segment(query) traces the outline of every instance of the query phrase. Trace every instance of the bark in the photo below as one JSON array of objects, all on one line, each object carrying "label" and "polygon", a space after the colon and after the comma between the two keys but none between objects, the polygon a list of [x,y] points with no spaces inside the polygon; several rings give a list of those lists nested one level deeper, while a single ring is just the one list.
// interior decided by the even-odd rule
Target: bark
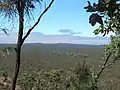
[{"label": "bark", "polygon": [[15,71],[13,80],[12,85],[12,90],[15,90],[16,86],[16,83],[19,71],[20,65],[20,57],[21,49],[19,48],[20,49],[15,48],[17,49],[16,54],[16,59],[17,57],[16,62]]},{"label": "bark", "polygon": [[19,17],[19,28],[18,37],[16,51],[16,62],[15,71],[12,84],[12,90],[15,90],[16,86],[16,83],[19,72],[20,67],[20,63],[21,57],[20,59],[21,55],[21,49],[22,43],[21,43],[23,35],[24,23],[24,0],[19,0],[18,4],[18,8],[16,9],[18,9]]}]

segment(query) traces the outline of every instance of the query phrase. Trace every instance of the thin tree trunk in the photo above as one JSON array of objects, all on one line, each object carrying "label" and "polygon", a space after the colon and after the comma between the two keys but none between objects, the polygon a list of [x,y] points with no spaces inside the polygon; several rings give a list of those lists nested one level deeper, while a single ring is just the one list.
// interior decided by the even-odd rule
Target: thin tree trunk
[{"label": "thin tree trunk", "polygon": [[19,73],[20,63],[20,58],[21,48],[17,47],[16,50],[17,48],[16,53],[16,64],[14,77],[13,79],[12,90],[15,90],[17,78]]},{"label": "thin tree trunk", "polygon": [[18,5],[17,9],[19,14],[19,29],[18,38],[17,47],[15,48],[16,52],[16,62],[15,71],[12,84],[12,90],[15,90],[17,78],[19,73],[20,64],[21,58],[20,59],[21,55],[21,48],[25,40],[34,28],[40,21],[42,17],[48,10],[51,6],[54,1],[55,0],[51,0],[50,5],[49,3],[48,7],[45,8],[45,9],[40,15],[37,21],[38,22],[34,22],[36,23],[28,30],[27,34],[23,37],[24,22],[24,7],[25,9],[24,5],[25,7],[24,3],[25,5],[24,0],[18,0],[18,1],[17,5],[18,3],[17,7]]},{"label": "thin tree trunk", "polygon": [[16,50],[16,62],[15,71],[12,84],[12,90],[15,90],[16,86],[16,84],[19,72],[20,66],[21,62],[20,64],[21,58],[21,48],[23,43],[22,42],[23,33],[24,25],[24,0],[19,0],[18,4],[18,8],[16,9],[18,9],[19,17],[19,30],[18,35],[17,46],[15,50]]}]

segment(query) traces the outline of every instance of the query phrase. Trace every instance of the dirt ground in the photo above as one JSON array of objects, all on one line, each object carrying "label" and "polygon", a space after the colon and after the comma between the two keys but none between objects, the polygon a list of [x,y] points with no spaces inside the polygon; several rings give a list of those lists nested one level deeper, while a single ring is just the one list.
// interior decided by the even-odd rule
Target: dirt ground
[{"label": "dirt ground", "polygon": [[[10,90],[11,86],[10,82],[12,79],[11,78],[7,78],[7,81],[4,81],[5,78],[4,77],[0,77],[0,90]],[[23,90],[19,87],[21,86],[16,85],[16,89],[14,90]]]}]

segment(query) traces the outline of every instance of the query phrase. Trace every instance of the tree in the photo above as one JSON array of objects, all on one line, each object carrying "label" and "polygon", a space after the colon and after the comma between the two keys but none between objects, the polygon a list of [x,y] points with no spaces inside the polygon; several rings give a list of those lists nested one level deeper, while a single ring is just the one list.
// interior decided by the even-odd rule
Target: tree
[{"label": "tree", "polygon": [[95,34],[98,35],[100,33],[104,34],[102,35],[104,36],[110,32],[114,32],[119,31],[120,25],[120,2],[119,2],[120,0],[98,0],[98,3],[97,4],[95,3],[94,2],[92,6],[89,0],[88,2],[88,6],[85,6],[84,9],[86,9],[86,12],[91,12],[92,14],[89,18],[89,23],[93,24],[91,25],[93,26],[98,22],[100,24],[99,28],[94,31]]},{"label": "tree", "polygon": [[[115,33],[115,36],[111,36],[111,43],[110,43],[107,45],[105,45],[105,51],[104,53],[106,58],[104,63],[103,66],[104,67],[101,67],[100,71],[97,76],[95,84],[98,80],[100,76],[106,67],[107,67],[115,63],[115,61],[120,59],[120,28],[119,30],[120,26],[120,2],[119,2],[120,0],[98,0],[98,4],[95,3],[94,2],[92,6],[90,1],[88,1],[88,6],[85,6],[84,9],[86,9],[86,12],[90,12],[93,14],[91,15],[90,15],[89,19],[89,23],[93,26],[97,23],[99,23],[100,24],[98,28],[95,30],[94,31],[95,35],[98,35],[99,33],[103,34],[104,37],[106,35],[110,33],[108,32],[112,32]],[[111,61],[109,64],[108,61],[109,61],[111,60]],[[92,89],[95,90],[95,88]]]},{"label": "tree", "polygon": [[16,20],[18,16],[18,36],[16,48],[14,48],[16,52],[16,62],[15,71],[12,84],[12,90],[15,90],[17,78],[18,77],[20,65],[21,58],[20,54],[21,56],[21,48],[23,44],[26,39],[30,34],[33,29],[37,26],[44,14],[48,11],[52,4],[53,4],[54,0],[50,0],[52,1],[48,4],[47,8],[46,6],[42,13],[41,12],[38,18],[34,24],[28,29],[26,34],[25,35],[23,34],[25,22],[23,21],[26,19],[25,16],[26,15],[30,16],[31,15],[30,12],[31,10],[36,8],[37,7],[33,4],[37,3],[41,4],[43,0],[0,0],[0,11],[2,14],[3,15],[6,17],[6,15],[9,19],[16,18]]}]

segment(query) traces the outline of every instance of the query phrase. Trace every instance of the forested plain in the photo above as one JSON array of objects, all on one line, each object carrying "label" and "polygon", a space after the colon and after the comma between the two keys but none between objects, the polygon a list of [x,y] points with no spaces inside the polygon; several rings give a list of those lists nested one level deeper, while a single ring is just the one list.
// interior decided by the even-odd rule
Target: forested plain
[{"label": "forested plain", "polygon": [[[16,44],[12,45],[1,44],[0,55],[0,90],[120,90],[120,78],[119,74],[120,70],[120,61],[119,63],[120,57],[120,16],[120,0],[98,0],[98,2],[91,3],[91,1],[87,1],[88,5],[83,8],[92,15],[89,16],[89,22],[93,27],[99,22],[99,26],[92,32],[96,35],[100,34],[104,37],[111,32],[115,35],[110,36],[111,43],[102,46],[90,45],[86,45],[64,44],[42,44],[38,43],[30,44],[26,44],[24,43],[27,38],[34,29],[39,23],[44,15],[52,6],[54,0],[51,0],[49,4],[44,6],[46,7],[43,10],[38,16],[35,22],[26,31],[24,34],[24,30],[27,25],[25,22],[30,19],[31,16],[35,16],[30,12],[36,7],[35,3],[38,3],[40,5],[44,3],[43,0],[0,0],[0,7],[1,15],[10,22],[14,21],[16,18],[18,22],[16,24],[18,29],[17,42]],[[7,30],[11,28],[6,24],[9,27],[5,28],[4,26],[0,28],[7,36],[8,34]]]},{"label": "forested plain", "polygon": [[[55,44],[51,44],[33,43],[27,43],[22,47],[21,64],[19,79],[21,76],[21,75],[27,72],[32,73],[36,70],[41,71],[41,69],[45,70],[50,72],[50,70],[57,70],[55,71],[62,69],[62,70],[67,72],[76,67],[78,62],[82,65],[84,61],[86,62],[89,69],[93,68],[96,73],[101,69],[101,65],[102,65],[104,61],[103,58],[104,46],[102,45],[93,45],[67,44],[64,43],[60,44],[61,43]],[[120,67],[120,63],[118,60],[115,64],[107,68],[103,73],[100,78],[100,81],[103,83],[100,83],[101,87],[100,89],[104,90],[108,89],[115,90],[119,90],[119,84],[120,76],[119,78]],[[1,56],[0,63],[1,61],[0,65],[1,71],[5,71],[5,73],[7,73],[9,77],[12,77],[14,65],[13,64],[15,61],[15,53],[13,50],[7,57]],[[1,44],[0,47],[13,47],[16,45],[14,44]],[[45,90],[53,90],[51,89],[42,89]],[[55,90],[59,90],[59,89],[53,89]],[[61,89],[60,90],[64,90],[65,89]],[[27,81],[28,80],[24,81],[27,82]],[[69,89],[72,90],[74,89]],[[29,79],[28,77],[27,79]]]}]

